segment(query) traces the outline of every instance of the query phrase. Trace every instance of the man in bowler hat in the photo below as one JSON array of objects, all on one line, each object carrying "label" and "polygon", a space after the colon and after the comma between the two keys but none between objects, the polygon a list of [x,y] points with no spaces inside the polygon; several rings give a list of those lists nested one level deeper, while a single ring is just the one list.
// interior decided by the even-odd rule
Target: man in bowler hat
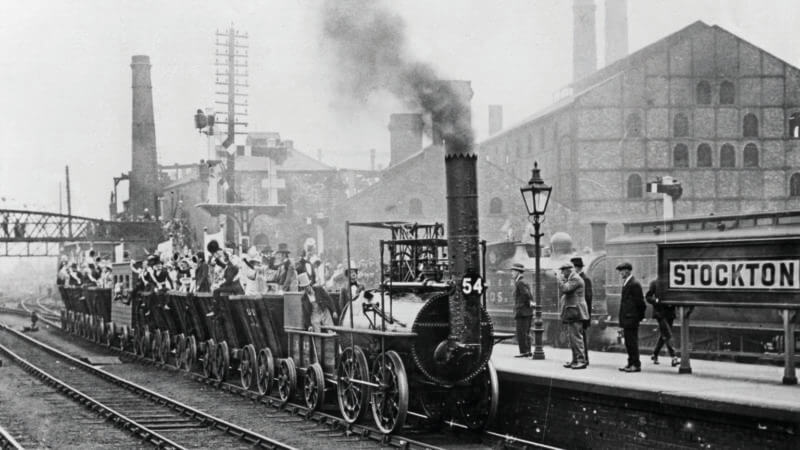
[{"label": "man in bowler hat", "polygon": [[639,355],[638,340],[638,330],[640,322],[644,319],[646,308],[642,287],[639,281],[635,279],[632,274],[632,265],[628,262],[623,262],[616,266],[622,282],[619,315],[618,314],[619,325],[623,330],[623,335],[628,356],[627,365],[618,370],[629,373],[634,372],[641,372],[641,363]]},{"label": "man in bowler hat", "polygon": [[587,366],[589,362],[588,341],[588,329],[591,324],[592,302],[593,297],[592,292],[592,283],[590,278],[584,273],[584,264],[581,257],[573,257],[570,261],[574,267],[574,271],[580,276],[584,283],[584,297],[587,307],[589,319],[582,322],[583,326],[583,337],[585,355]]},{"label": "man in bowler hat", "polygon": [[561,295],[559,303],[560,318],[566,330],[572,352],[572,361],[564,365],[565,368],[576,369],[585,369],[588,364],[585,357],[584,336],[583,322],[589,318],[588,309],[584,297],[584,283],[581,277],[573,271],[572,263],[563,263],[559,269],[558,284]]},{"label": "man in bowler hat", "polygon": [[520,353],[514,357],[532,357],[531,348],[530,330],[533,313],[533,298],[529,286],[523,281],[524,266],[519,263],[514,263],[511,268],[512,275],[514,278],[514,285],[513,296],[515,303],[514,307],[516,327],[516,336],[518,343]]}]

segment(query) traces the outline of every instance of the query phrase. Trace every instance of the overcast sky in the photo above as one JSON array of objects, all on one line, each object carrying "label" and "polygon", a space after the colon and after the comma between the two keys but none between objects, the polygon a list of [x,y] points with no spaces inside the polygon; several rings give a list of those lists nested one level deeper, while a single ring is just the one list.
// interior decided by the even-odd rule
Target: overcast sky
[{"label": "overcast sky", "polygon": [[[319,1],[108,1],[24,1],[0,1],[0,44],[3,53],[0,72],[0,198],[0,208],[26,204],[32,208],[59,211],[58,184],[64,180],[64,166],[70,164],[73,213],[105,218],[113,177],[131,169],[131,55],[144,54],[151,57],[157,145],[160,163],[195,162],[205,156],[205,142],[193,127],[193,111],[214,103],[214,34],[230,25],[249,33],[249,131],[276,131],[313,157],[322,148],[324,162],[341,167],[368,168],[370,147],[377,149],[379,165],[388,163],[388,116],[403,109],[388,98],[377,97],[362,105],[343,101],[331,92],[332,69],[320,43]],[[487,105],[503,104],[508,126],[548,105],[571,76],[572,0],[477,0],[463,1],[395,0],[388,3],[406,22],[409,45],[418,58],[434,65],[443,77],[473,81],[473,124],[479,140],[487,135]],[[800,24],[800,0],[629,0],[629,43],[632,52],[697,20],[718,24],[795,65],[800,65],[800,53],[793,32]],[[599,64],[603,64],[603,0],[597,0]]]}]

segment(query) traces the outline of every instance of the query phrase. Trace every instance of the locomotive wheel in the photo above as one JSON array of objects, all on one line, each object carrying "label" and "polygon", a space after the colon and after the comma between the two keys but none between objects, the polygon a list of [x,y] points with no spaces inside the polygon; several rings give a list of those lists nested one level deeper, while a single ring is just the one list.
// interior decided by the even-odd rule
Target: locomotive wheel
[{"label": "locomotive wheel", "polygon": [[384,433],[391,433],[404,425],[408,408],[408,398],[409,394],[407,377],[403,362],[399,355],[392,349],[377,357],[373,366],[372,381],[379,386],[371,389],[371,399],[373,416],[377,427]]},{"label": "locomotive wheel", "polygon": [[104,343],[107,347],[111,347],[112,345],[113,339],[115,335],[115,327],[113,323],[114,322],[109,322],[109,323],[105,325],[104,342]]},{"label": "locomotive wheel", "polygon": [[159,357],[160,361],[166,364],[169,362],[169,358],[171,354],[172,344],[170,337],[169,331],[164,331],[162,334],[160,349],[160,353]]},{"label": "locomotive wheel", "polygon": [[257,357],[254,346],[251,344],[246,344],[242,350],[239,368],[241,385],[245,389],[250,389],[250,388],[257,373]]},{"label": "locomotive wheel", "polygon": [[186,339],[186,357],[184,370],[187,372],[191,372],[193,370],[197,357],[197,349],[196,340],[193,335]]},{"label": "locomotive wheel", "polygon": [[216,353],[216,345],[213,337],[207,341],[206,346],[205,352],[203,360],[203,372],[205,377],[209,378],[213,375],[214,361]]},{"label": "locomotive wheel", "polygon": [[152,360],[157,362],[160,361],[161,350],[162,340],[162,336],[161,331],[157,329],[154,334],[154,337],[152,341],[152,344],[150,348],[150,355]]},{"label": "locomotive wheel", "polygon": [[489,362],[484,370],[473,379],[470,386],[465,389],[463,393],[459,395],[456,403],[457,409],[461,419],[467,427],[473,430],[480,430],[486,427],[496,417],[499,397],[499,384],[497,374],[491,362]]},{"label": "locomotive wheel", "polygon": [[175,364],[176,368],[181,369],[183,368],[186,362],[186,339],[182,333],[175,337]]},{"label": "locomotive wheel", "polygon": [[273,357],[270,348],[263,348],[258,352],[257,369],[257,387],[260,394],[263,395],[269,394],[271,390],[273,380],[275,379],[275,370]]},{"label": "locomotive wheel", "polygon": [[370,381],[368,363],[365,355],[359,346],[347,347],[341,354],[337,368],[337,395],[341,413],[347,423],[354,423],[361,419],[368,406],[369,395],[369,387],[354,381]]},{"label": "locomotive wheel", "polygon": [[304,378],[304,398],[307,406],[311,411],[315,411],[320,406],[324,399],[325,389],[325,383],[324,374],[321,365],[318,363],[313,363],[306,370]]},{"label": "locomotive wheel", "polygon": [[291,398],[294,393],[296,386],[296,367],[291,357],[279,360],[277,379],[278,392],[281,402],[281,406],[285,405]]},{"label": "locomotive wheel", "polygon": [[214,372],[215,378],[220,381],[224,381],[226,380],[230,362],[229,359],[229,349],[226,341],[222,341],[217,346],[215,359]]},{"label": "locomotive wheel", "polygon": [[419,401],[424,413],[430,422],[441,422],[448,407],[448,397],[454,391],[431,388],[428,388],[419,393]]}]

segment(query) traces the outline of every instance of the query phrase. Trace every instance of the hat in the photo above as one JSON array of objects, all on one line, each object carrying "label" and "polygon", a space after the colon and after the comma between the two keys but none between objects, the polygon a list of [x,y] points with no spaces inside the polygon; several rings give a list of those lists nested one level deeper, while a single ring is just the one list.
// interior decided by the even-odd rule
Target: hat
[{"label": "hat", "polygon": [[632,270],[632,265],[628,262],[627,261],[621,263],[616,266],[616,270],[618,271],[623,270]]},{"label": "hat", "polygon": [[562,264],[561,264],[559,268],[559,270],[572,269],[574,265],[568,262],[566,262]]},{"label": "hat", "polygon": [[290,253],[289,249],[288,248],[288,244],[284,243],[280,243],[278,246],[278,248],[277,252],[280,253],[286,253],[286,254]]},{"label": "hat", "polygon": [[302,273],[297,276],[298,284],[299,288],[303,288],[310,285],[310,280],[307,274],[306,273]]},{"label": "hat", "polygon": [[570,261],[575,267],[579,267],[581,268],[585,266],[581,257],[572,257]]},{"label": "hat", "polygon": [[524,272],[524,266],[520,263],[515,263],[511,265],[511,270],[519,271],[520,272]]},{"label": "hat", "polygon": [[215,240],[211,240],[207,245],[207,249],[211,255],[212,254],[213,254],[220,250],[220,248],[219,243]]},{"label": "hat", "polygon": [[255,246],[251,246],[246,255],[243,256],[243,259],[251,261],[260,261],[259,253],[256,247]]}]

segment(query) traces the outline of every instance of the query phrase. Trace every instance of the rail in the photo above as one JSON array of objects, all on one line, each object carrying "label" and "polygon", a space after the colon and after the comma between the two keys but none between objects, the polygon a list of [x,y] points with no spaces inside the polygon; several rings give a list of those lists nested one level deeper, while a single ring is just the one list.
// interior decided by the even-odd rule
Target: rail
[{"label": "rail", "polygon": [[17,449],[22,450],[23,448],[15,439],[11,434],[7,432],[4,428],[0,427],[0,449],[6,450],[7,449]]}]

